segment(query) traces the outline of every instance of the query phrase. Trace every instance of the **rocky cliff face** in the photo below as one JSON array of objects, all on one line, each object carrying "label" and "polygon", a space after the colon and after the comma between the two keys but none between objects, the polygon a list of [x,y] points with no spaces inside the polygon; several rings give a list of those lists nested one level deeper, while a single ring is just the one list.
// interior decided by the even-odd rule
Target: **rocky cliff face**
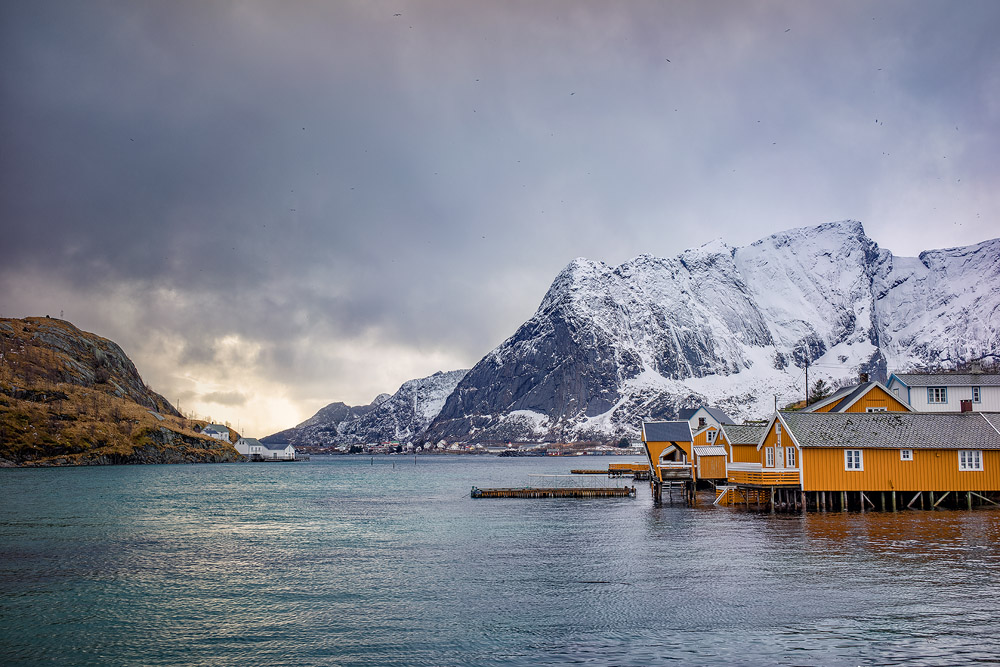
[{"label": "rocky cliff face", "polygon": [[83,331],[64,321],[47,318],[20,319],[0,319],[0,465],[85,465],[119,463],[160,463],[233,461],[242,459],[231,445],[198,434],[200,423],[184,419],[163,397],[147,388],[131,361],[116,343]]},{"label": "rocky cliff face", "polygon": [[341,422],[332,438],[367,438],[392,432],[395,439],[483,441],[610,441],[634,436],[643,417],[674,419],[681,408],[710,402],[737,418],[766,417],[774,408],[803,398],[807,360],[811,378],[833,382],[855,378],[861,371],[883,379],[887,370],[950,364],[1000,349],[1000,238],[965,248],[926,251],[916,258],[897,258],[867,237],[860,222],[846,221],[782,232],[738,249],[717,240],[669,259],[642,255],[617,267],[586,259],[573,260],[555,279],[534,315],[468,372],[460,372],[435,418],[410,422],[407,410],[393,411],[392,427],[372,429],[375,410],[358,420]]}]

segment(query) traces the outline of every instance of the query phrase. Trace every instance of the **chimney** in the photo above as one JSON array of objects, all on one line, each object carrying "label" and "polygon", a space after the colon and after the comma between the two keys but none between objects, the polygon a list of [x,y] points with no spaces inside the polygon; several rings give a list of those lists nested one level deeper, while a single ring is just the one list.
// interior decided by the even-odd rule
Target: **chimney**
[{"label": "chimney", "polygon": [[864,384],[869,382],[869,374],[862,371],[859,375],[859,382],[860,384]]},{"label": "chimney", "polygon": [[961,413],[972,412],[972,399],[960,400]]},{"label": "chimney", "polygon": [[970,374],[981,374],[982,372],[981,361],[977,359],[970,362]]}]

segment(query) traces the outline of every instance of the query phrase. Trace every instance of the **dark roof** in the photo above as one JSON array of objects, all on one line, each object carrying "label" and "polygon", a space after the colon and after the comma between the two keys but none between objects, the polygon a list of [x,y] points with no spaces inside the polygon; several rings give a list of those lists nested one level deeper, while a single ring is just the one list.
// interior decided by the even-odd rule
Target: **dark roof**
[{"label": "dark roof", "polygon": [[900,449],[1000,449],[1000,431],[993,425],[1000,425],[1000,415],[993,413],[986,415],[974,412],[964,413],[908,413],[890,412],[868,413],[826,413],[782,412],[780,416],[800,447],[854,447]]},{"label": "dark roof", "polygon": [[727,441],[732,445],[755,445],[759,443],[768,426],[761,425],[739,425],[727,424],[722,427]]},{"label": "dark roof", "polygon": [[1000,386],[1000,374],[944,373],[935,374],[915,373],[895,373],[895,377],[908,386],[913,387],[938,386]]},{"label": "dark roof", "polygon": [[681,409],[678,413],[679,419],[686,420],[690,420],[699,410],[703,409],[711,415],[711,417],[721,424],[729,423],[733,423],[733,420],[725,413],[721,409],[705,406],[700,406],[696,408],[689,408]]},{"label": "dark roof", "polygon": [[657,422],[643,422],[643,438],[645,442],[691,442],[692,439],[689,425],[687,421],[661,421]]},{"label": "dark roof", "polygon": [[858,390],[874,383],[867,383],[859,385],[852,385],[844,387],[808,406],[803,411],[812,412],[835,401],[840,401],[849,396],[856,394]]}]

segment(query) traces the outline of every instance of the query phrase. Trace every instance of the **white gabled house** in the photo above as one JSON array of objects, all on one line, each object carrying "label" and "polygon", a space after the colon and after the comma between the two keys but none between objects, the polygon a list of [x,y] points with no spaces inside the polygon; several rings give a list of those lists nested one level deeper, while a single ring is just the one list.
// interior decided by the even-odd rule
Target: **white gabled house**
[{"label": "white gabled house", "polygon": [[978,412],[1000,412],[1000,375],[981,373],[893,373],[886,384],[890,393],[908,404],[917,412],[962,412],[965,400],[967,410]]},{"label": "white gabled house", "polygon": [[282,461],[295,460],[296,454],[293,445],[286,443],[270,445],[261,442],[255,438],[240,438],[235,446],[238,452],[252,461]]},{"label": "white gabled house", "polygon": [[224,425],[216,424],[209,424],[203,428],[201,432],[202,434],[217,440],[225,442],[230,442],[230,433],[229,428]]}]

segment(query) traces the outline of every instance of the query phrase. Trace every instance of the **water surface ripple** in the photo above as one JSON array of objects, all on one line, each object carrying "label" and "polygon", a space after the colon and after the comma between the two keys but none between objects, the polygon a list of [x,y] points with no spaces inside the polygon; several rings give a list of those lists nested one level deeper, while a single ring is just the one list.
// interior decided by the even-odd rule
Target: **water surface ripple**
[{"label": "water surface ripple", "polygon": [[504,459],[481,457],[332,457],[291,464],[237,464],[0,470],[0,646],[0,663],[7,665],[567,665],[733,664],[834,665],[955,665],[1000,663],[1000,511],[773,515],[712,507],[707,495],[698,507],[653,504],[643,485],[636,499],[470,499],[470,486],[525,485],[535,473],[567,473],[579,459]]}]

